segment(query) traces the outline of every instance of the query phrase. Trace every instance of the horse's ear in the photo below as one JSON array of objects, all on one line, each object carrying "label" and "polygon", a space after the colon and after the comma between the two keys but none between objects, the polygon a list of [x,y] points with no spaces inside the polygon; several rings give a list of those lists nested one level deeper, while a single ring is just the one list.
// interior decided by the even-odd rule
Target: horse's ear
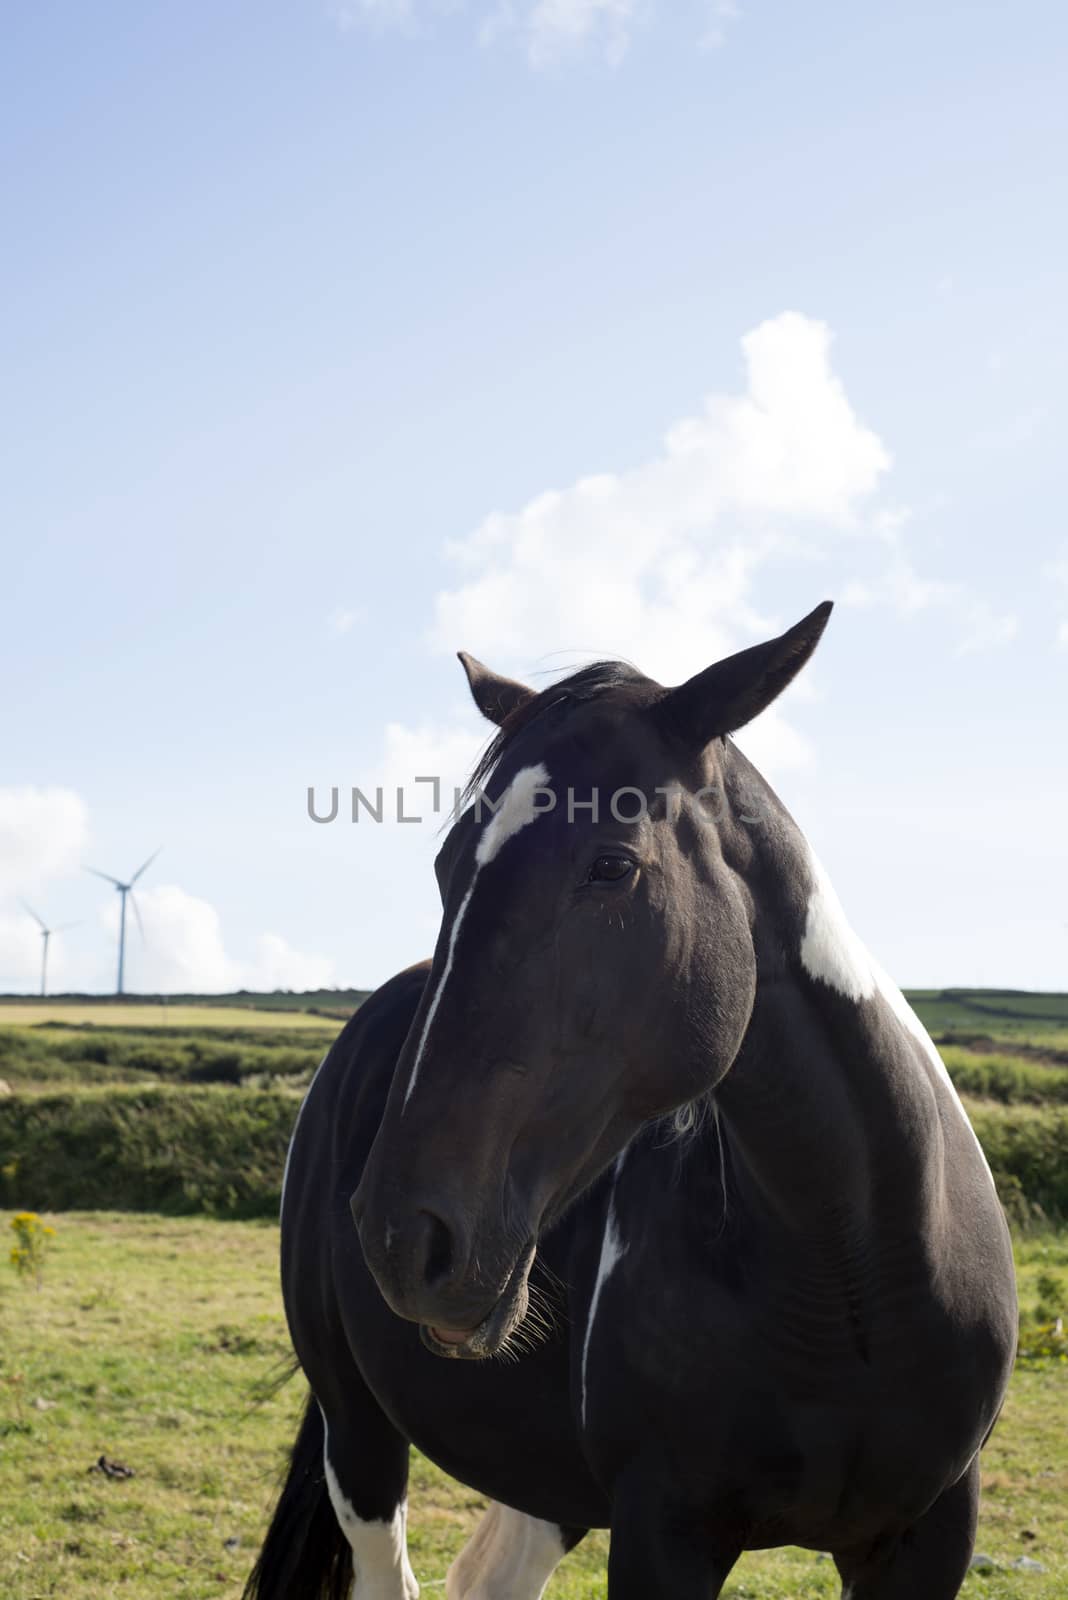
[{"label": "horse's ear", "polygon": [[807,662],[821,637],[833,607],[827,600],[789,630],[774,640],[743,650],[711,666],[668,693],[657,707],[657,715],[673,733],[702,748],[715,738],[732,732],[748,723],[774,701]]},{"label": "horse's ear", "polygon": [[517,708],[535,696],[535,691],[519,682],[496,674],[475,658],[464,651],[459,651],[458,657],[465,671],[473,699],[483,715],[498,726]]}]

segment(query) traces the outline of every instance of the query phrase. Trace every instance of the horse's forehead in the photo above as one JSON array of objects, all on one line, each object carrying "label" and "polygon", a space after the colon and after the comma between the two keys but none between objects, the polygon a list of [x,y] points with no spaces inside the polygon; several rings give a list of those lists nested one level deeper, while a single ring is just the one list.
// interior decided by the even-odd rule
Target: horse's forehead
[{"label": "horse's forehead", "polygon": [[520,768],[494,806],[492,816],[484,822],[475,853],[476,867],[480,868],[489,864],[511,838],[535,821],[546,811],[552,789],[549,771],[543,760]]},{"label": "horse's forehead", "polygon": [[[506,754],[475,800],[455,822],[435,861],[440,880],[463,861],[462,881],[506,851],[511,840],[535,823],[539,829],[559,828],[562,818],[573,818],[578,825],[607,820],[614,794],[622,787],[639,790],[655,808],[657,785],[663,781],[654,734],[641,716],[613,704],[577,708],[566,728],[545,739],[520,738]],[[588,804],[596,792],[596,809]]]}]

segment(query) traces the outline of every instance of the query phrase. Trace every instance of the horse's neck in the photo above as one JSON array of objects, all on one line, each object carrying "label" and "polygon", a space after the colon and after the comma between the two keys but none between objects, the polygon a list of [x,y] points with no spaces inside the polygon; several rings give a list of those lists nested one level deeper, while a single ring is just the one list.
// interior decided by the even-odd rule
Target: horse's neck
[{"label": "horse's neck", "polygon": [[865,1226],[893,1194],[901,1227],[914,1227],[929,1199],[931,1167],[939,1158],[938,1119],[931,1082],[896,997],[850,927],[797,826],[749,764],[734,751],[735,808],[758,818],[745,842],[747,879],[754,888],[754,937],[759,975],[752,1019],[739,1055],[716,1094],[736,1176],[766,1214],[808,1237],[821,1232],[851,1234]]}]

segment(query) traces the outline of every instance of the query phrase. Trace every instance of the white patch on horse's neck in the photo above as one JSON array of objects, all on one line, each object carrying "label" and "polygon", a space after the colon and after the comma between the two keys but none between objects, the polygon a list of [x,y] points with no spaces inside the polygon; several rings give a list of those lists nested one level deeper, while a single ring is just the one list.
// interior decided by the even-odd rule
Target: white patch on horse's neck
[{"label": "white patch on horse's neck", "polygon": [[351,1600],[418,1600],[419,1587],[408,1560],[406,1531],[407,1521],[407,1501],[400,1500],[390,1519],[368,1520],[361,1519],[345,1495],[329,1457],[324,1415],[324,1473],[331,1504],[340,1527],[352,1551],[354,1572]]},{"label": "white patch on horse's neck", "polygon": [[592,1333],[604,1284],[626,1251],[619,1229],[614,1206],[614,1191],[626,1154],[625,1149],[617,1159],[613,1173],[597,1275],[591,1299],[581,1361],[581,1423],[585,1428],[587,1408],[587,1372]]},{"label": "white patch on horse's neck", "polygon": [[491,1502],[471,1539],[448,1569],[445,1592],[446,1600],[486,1600],[492,1596],[507,1596],[509,1600],[540,1600],[551,1575],[565,1553],[559,1527],[495,1502]]},{"label": "white patch on horse's neck", "polygon": [[824,869],[809,848],[808,853],[813,879],[800,949],[801,963],[810,976],[823,982],[854,1001],[869,999],[878,993],[901,1024],[921,1046],[947,1089],[977,1147],[989,1176],[990,1167],[939,1052],[928,1032],[897,986],[870,954],[850,925]]},{"label": "white patch on horse's neck", "polygon": [[800,947],[800,960],[810,976],[827,984],[852,1000],[870,998],[875,992],[876,982],[868,952],[849,924],[836,893],[822,866],[809,851],[814,881],[808,903],[805,928]]},{"label": "white patch on horse's neck", "polygon": [[500,799],[489,823],[485,825],[475,853],[475,872],[458,909],[450,932],[444,968],[427,1010],[402,1108],[406,1108],[413,1092],[426,1047],[429,1034],[447,980],[452,970],[460,928],[474,892],[482,867],[493,861],[505,843],[540,815],[546,808],[537,806],[537,791],[548,786],[549,774],[543,762],[533,766],[520,769]]}]

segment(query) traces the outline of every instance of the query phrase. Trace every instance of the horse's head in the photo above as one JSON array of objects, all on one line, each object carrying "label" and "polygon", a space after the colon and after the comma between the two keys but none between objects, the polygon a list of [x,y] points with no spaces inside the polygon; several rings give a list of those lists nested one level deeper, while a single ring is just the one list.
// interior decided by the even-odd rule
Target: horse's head
[{"label": "horse's head", "polygon": [[753,718],[783,690],[814,650],[830,612],[825,604],[780,638],[726,659],[671,691],[618,663],[591,667],[539,694],[463,658],[475,701],[501,729],[477,775],[476,799],[452,828],[435,863],[445,912],[428,983],[397,1065],[388,1105],[353,1205],[366,1258],[387,1301],[399,1315],[422,1323],[425,1342],[440,1353],[482,1357],[499,1349],[526,1314],[528,1275],[539,1237],[620,1152],[640,1127],[710,1091],[732,1065],[750,1020],[756,985],[751,898],[743,873],[751,855],[750,823],[725,794],[726,735]]}]

